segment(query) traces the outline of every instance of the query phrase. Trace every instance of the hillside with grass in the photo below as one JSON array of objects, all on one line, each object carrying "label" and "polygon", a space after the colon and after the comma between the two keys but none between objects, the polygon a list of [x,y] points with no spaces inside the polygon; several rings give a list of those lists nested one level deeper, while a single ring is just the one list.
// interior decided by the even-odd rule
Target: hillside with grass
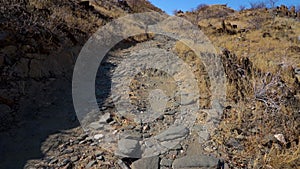
[{"label": "hillside with grass", "polygon": [[[295,13],[295,6],[290,9],[283,5],[273,9],[269,9],[262,7],[251,9],[246,9],[239,11],[235,11],[224,5],[216,5],[210,6],[204,5],[200,5],[197,10],[185,13],[176,11],[176,16],[185,18],[196,24],[209,38],[222,54],[223,62],[227,77],[227,104],[220,127],[214,138],[216,142],[220,145],[227,160],[234,166],[240,168],[297,168],[300,163],[299,124],[300,92],[300,76],[298,71],[300,66],[300,13]],[[281,139],[275,138],[278,134],[283,137]]]},{"label": "hillside with grass", "polygon": [[[184,12],[180,10],[174,11],[174,15],[192,23],[206,36],[216,49],[217,56],[221,59],[226,78],[226,102],[222,103],[222,110],[220,118],[216,119],[214,129],[208,133],[201,132],[210,121],[207,109],[212,108],[212,86],[204,62],[185,44],[169,37],[152,33],[139,35],[122,40],[107,53],[97,73],[95,93],[100,112],[89,112],[89,118],[96,121],[87,125],[94,130],[83,130],[82,124],[74,109],[72,94],[72,75],[75,63],[85,43],[100,27],[106,25],[115,19],[131,14],[147,12],[159,12],[163,18],[167,16],[163,11],[146,0],[22,0],[14,0],[10,1],[0,0],[0,139],[0,168],[62,168],[66,169],[77,168],[155,169],[242,168],[292,169],[300,166],[300,10],[296,7],[276,6],[268,9],[264,3],[251,3],[251,9],[242,8],[238,11],[223,5],[210,5],[201,4],[193,10]],[[128,96],[135,109],[143,113],[149,105],[149,92],[158,88],[163,90],[170,97],[166,102],[167,110],[161,110],[161,115],[152,122],[136,122],[132,117],[118,114],[114,101],[120,98],[113,98],[111,89],[114,72],[124,66],[122,61],[133,56],[148,57],[149,53],[159,57],[158,62],[163,62],[164,54],[162,50],[173,53],[192,68],[201,95],[198,99],[201,111],[197,113],[196,120],[191,129],[170,127],[176,120],[181,118],[179,112],[180,104],[175,96],[179,89],[174,79],[164,71],[152,69],[143,70],[134,76],[129,85],[130,93],[119,93]],[[156,140],[162,146],[154,147],[160,152],[150,157],[144,157],[139,144],[146,138],[150,138],[156,135],[162,137]],[[105,139],[118,139],[122,132],[131,134],[117,144],[109,144]],[[172,139],[182,138],[181,142],[166,150]],[[180,74],[180,78],[186,78],[190,74]],[[130,156],[140,150],[140,156]],[[111,134],[102,132],[111,129]]]}]

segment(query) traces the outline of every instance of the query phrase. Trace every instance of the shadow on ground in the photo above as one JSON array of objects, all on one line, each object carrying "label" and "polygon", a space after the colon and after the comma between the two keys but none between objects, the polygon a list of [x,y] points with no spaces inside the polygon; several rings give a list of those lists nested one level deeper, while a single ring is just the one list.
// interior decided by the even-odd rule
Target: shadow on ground
[{"label": "shadow on ground", "polygon": [[[80,122],[78,120],[74,109],[72,97],[72,80],[70,75],[61,77],[52,78],[45,80],[27,80],[25,95],[20,98],[17,102],[18,106],[17,117],[18,120],[8,130],[0,131],[0,169],[11,169],[24,168],[28,160],[41,159],[46,155],[42,153],[47,150],[41,150],[42,144],[48,137],[48,136],[64,130],[72,129],[80,126]],[[109,63],[106,56],[99,67],[95,83],[96,87],[95,95],[97,99],[99,108],[106,104],[107,99],[110,95],[111,85],[111,70],[115,68],[116,65]],[[121,42],[112,50],[128,48],[136,43]]]},{"label": "shadow on ground", "polygon": [[10,129],[0,133],[0,168],[11,169],[23,168],[27,161],[27,160],[43,158],[43,154],[41,150],[41,146],[44,140],[46,140],[49,135],[56,133],[62,130],[70,129],[79,126],[79,123],[76,117],[72,102],[72,89],[70,80],[57,80],[53,79],[52,81],[43,82],[31,81],[28,82],[29,90],[30,92],[26,95],[18,102],[19,106],[18,114],[19,118],[18,122]]}]

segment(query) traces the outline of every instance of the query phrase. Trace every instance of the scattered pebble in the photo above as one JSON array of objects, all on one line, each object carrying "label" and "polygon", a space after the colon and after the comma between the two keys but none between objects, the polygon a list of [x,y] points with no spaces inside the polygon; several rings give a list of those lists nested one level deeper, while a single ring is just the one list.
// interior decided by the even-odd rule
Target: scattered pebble
[{"label": "scattered pebble", "polygon": [[96,130],[100,130],[104,128],[104,125],[99,123],[100,122],[92,122],[89,126],[89,128]]},{"label": "scattered pebble", "polygon": [[104,135],[102,134],[96,134],[94,137],[94,139],[98,140],[104,138]]},{"label": "scattered pebble", "polygon": [[85,169],[89,169],[90,168],[95,164],[97,163],[96,160],[94,160],[90,161],[86,166]]},{"label": "scattered pebble", "polygon": [[70,159],[64,159],[60,164],[59,166],[64,166],[68,164],[69,162],[70,164]]},{"label": "scattered pebble", "polygon": [[283,134],[275,134],[274,137],[279,141],[284,144],[286,144],[287,143],[285,139]]},{"label": "scattered pebble", "polygon": [[110,113],[104,113],[106,114],[102,115],[100,120],[99,121],[100,124],[105,124],[111,122],[112,120]]},{"label": "scattered pebble", "polygon": [[50,165],[54,164],[58,162],[58,159],[54,159],[49,162]]},{"label": "scattered pebble", "polygon": [[63,152],[63,154],[69,154],[74,152],[75,151],[71,148],[67,148],[69,149],[65,149]]},{"label": "scattered pebble", "polygon": [[73,156],[70,158],[71,162],[75,162],[79,160],[79,157],[77,156]]}]

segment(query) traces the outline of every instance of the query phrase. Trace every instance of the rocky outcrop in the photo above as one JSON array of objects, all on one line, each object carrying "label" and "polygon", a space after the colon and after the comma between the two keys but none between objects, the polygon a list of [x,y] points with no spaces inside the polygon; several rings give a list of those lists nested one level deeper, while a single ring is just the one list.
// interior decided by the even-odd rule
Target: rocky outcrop
[{"label": "rocky outcrop", "polygon": [[220,33],[225,33],[231,35],[235,35],[237,32],[237,25],[233,25],[229,22],[225,22],[225,20],[222,20],[221,23],[221,29],[220,27],[217,31]]},{"label": "rocky outcrop", "polygon": [[295,6],[291,6],[290,9],[286,6],[284,5],[282,5],[276,8],[276,15],[282,17],[290,17],[294,18],[299,17],[299,13],[300,15],[299,11],[297,14],[296,9],[296,7]]}]

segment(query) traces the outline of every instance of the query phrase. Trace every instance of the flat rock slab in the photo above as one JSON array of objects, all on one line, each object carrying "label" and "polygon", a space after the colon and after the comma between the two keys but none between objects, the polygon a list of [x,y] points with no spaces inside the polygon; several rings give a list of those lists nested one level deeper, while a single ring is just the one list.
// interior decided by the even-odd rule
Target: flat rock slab
[{"label": "flat rock slab", "polygon": [[139,158],[140,158],[142,153],[141,151],[141,147],[138,140],[130,139],[122,139],[118,141],[118,150],[116,150],[115,155],[122,157]]},{"label": "flat rock slab", "polygon": [[177,159],[173,162],[173,169],[186,169],[190,168],[205,167],[212,167],[216,168],[218,165],[219,159],[212,156],[202,155],[189,155],[181,158]]},{"label": "flat rock slab", "polygon": [[132,162],[131,168],[134,169],[159,169],[159,157],[157,156],[152,156],[154,157],[143,158],[138,160],[133,163]]},{"label": "flat rock slab", "polygon": [[189,131],[186,127],[182,126],[174,126],[172,127],[171,127],[166,130],[160,134],[155,137],[157,140],[162,141],[167,141],[174,140],[180,138],[184,138],[189,132]]},{"label": "flat rock slab", "polygon": [[90,123],[88,127],[91,129],[96,130],[102,130],[104,127],[104,125],[99,123],[100,122],[94,122]]}]

